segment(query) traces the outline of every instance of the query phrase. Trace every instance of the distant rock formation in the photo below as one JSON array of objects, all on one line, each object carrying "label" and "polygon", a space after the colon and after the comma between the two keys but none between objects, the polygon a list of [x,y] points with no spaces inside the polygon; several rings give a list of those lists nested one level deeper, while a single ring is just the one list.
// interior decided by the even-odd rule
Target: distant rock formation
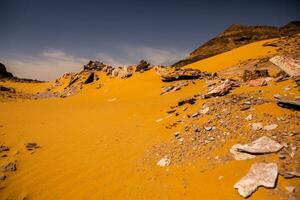
[{"label": "distant rock formation", "polygon": [[232,25],[223,32],[216,37],[210,40],[191,52],[188,58],[176,62],[173,66],[179,67],[210,57],[233,49],[253,42],[268,39],[284,36],[289,36],[300,32],[300,21],[293,21],[280,28],[269,26],[247,26],[236,24]]},{"label": "distant rock formation", "polygon": [[8,73],[4,64],[0,63],[0,78],[9,78],[13,77],[13,74],[9,72]]}]

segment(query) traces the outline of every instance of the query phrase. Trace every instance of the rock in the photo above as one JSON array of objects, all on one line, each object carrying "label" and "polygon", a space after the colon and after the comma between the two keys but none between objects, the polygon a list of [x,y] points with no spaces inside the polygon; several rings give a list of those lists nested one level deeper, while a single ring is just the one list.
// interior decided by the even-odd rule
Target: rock
[{"label": "rock", "polygon": [[234,156],[235,160],[244,160],[251,159],[257,157],[254,155],[250,155],[252,154],[245,153],[238,151],[238,147],[243,146],[240,144],[236,144],[232,146],[230,150],[230,154],[231,152]]},{"label": "rock", "polygon": [[263,127],[264,126],[260,123],[252,123],[252,130],[254,131],[261,130]]},{"label": "rock", "polygon": [[166,157],[165,157],[161,159],[157,162],[157,166],[158,165],[162,167],[169,166],[171,162],[170,159],[169,159]]},{"label": "rock", "polygon": [[0,147],[0,153],[4,152],[5,151],[9,151],[9,147],[4,144],[1,144]]},{"label": "rock", "polygon": [[277,152],[283,148],[283,146],[282,145],[266,136],[263,136],[258,139],[248,144],[238,146],[237,149],[238,151],[253,154],[261,154],[272,153]]},{"label": "rock", "polygon": [[181,88],[188,85],[190,83],[186,82],[182,82],[180,83],[168,86],[164,86],[162,87],[162,91],[161,95],[172,92],[180,90]]},{"label": "rock", "polygon": [[213,128],[214,127],[208,126],[204,126],[204,129],[207,131],[211,131]]},{"label": "rock", "polygon": [[115,67],[113,70],[111,75],[114,77],[117,77],[123,79],[131,77],[133,73],[132,72],[131,68],[129,67]]},{"label": "rock", "polygon": [[205,95],[204,94],[204,98],[208,98],[216,96],[223,96],[227,94],[232,88],[232,83],[231,81],[227,79],[228,80],[226,80],[218,86],[213,89],[210,91]]},{"label": "rock", "polygon": [[89,63],[85,65],[84,66],[84,70],[89,70],[100,71],[104,68],[110,66],[108,65],[107,65],[101,62],[97,61],[89,61]]},{"label": "rock", "polygon": [[267,84],[267,82],[265,78],[257,78],[259,79],[251,80],[249,82],[249,86],[253,87],[262,86],[266,86]]},{"label": "rock", "polygon": [[0,180],[2,180],[2,181],[6,179],[6,176],[4,174],[0,174]]},{"label": "rock", "polygon": [[240,108],[241,111],[247,110],[251,108],[251,106],[249,105],[242,105]]},{"label": "rock", "polygon": [[284,56],[279,56],[275,56],[268,60],[277,66],[287,74],[292,77],[300,77],[300,61],[299,59],[295,59]]},{"label": "rock", "polygon": [[10,162],[5,164],[1,166],[1,171],[4,172],[9,172],[16,171],[17,170],[16,165],[16,161],[12,161],[14,162]]},{"label": "rock", "polygon": [[293,100],[285,98],[282,97],[277,95],[278,96],[274,96],[274,97],[276,101],[278,106],[291,109],[300,110],[300,100],[296,99],[297,100]]},{"label": "rock", "polygon": [[245,119],[245,120],[250,121],[254,118],[253,117],[252,114],[249,114]]},{"label": "rock", "polygon": [[35,149],[40,148],[37,143],[31,142],[30,143],[26,143],[24,144],[27,150],[30,151],[34,150]]},{"label": "rock", "polygon": [[8,92],[15,93],[16,92],[14,88],[10,87],[1,86],[0,84],[0,91],[4,92]]},{"label": "rock", "polygon": [[135,71],[138,72],[143,72],[148,70],[152,68],[150,68],[150,63],[146,62],[148,61],[142,60],[141,60],[137,66]]},{"label": "rock", "polygon": [[191,105],[195,103],[196,102],[196,98],[192,97],[191,98],[187,98],[179,101],[178,104],[178,106],[181,106],[185,104],[191,104]]},{"label": "rock", "polygon": [[256,70],[252,71],[248,70],[244,70],[243,75],[243,80],[244,82],[253,80],[257,80],[262,77],[269,77],[269,74],[267,69],[264,69],[260,70]]},{"label": "rock", "polygon": [[245,198],[249,197],[253,192],[255,192],[258,187],[262,186],[268,188],[273,188],[275,187],[278,174],[278,170],[277,165],[276,163],[256,163],[251,166],[251,167],[247,174],[234,185],[234,188],[238,189],[239,194]]},{"label": "rock", "polygon": [[207,114],[209,112],[210,108],[208,106],[204,105],[200,111],[200,114]]},{"label": "rock", "polygon": [[296,192],[295,191],[295,187],[293,186],[286,186],[285,188],[287,192],[292,193]]},{"label": "rock", "polygon": [[6,68],[4,64],[0,63],[0,78],[12,78],[13,76],[13,74],[8,72],[7,72]]},{"label": "rock", "polygon": [[264,130],[268,130],[267,131],[276,129],[278,126],[277,124],[269,124],[271,125],[267,125],[263,127]]},{"label": "rock", "polygon": [[295,171],[282,171],[284,172],[280,172],[280,175],[287,179],[292,178],[300,178],[300,173]]},{"label": "rock", "polygon": [[167,72],[166,73],[161,75],[161,78],[163,82],[168,82],[182,80],[188,80],[202,78],[200,77],[204,76],[204,73],[197,69],[185,68],[173,68],[173,71]]},{"label": "rock", "polygon": [[90,73],[89,73],[85,79],[84,81],[83,79],[83,83],[86,84],[92,83],[94,80],[94,73],[92,72]]}]

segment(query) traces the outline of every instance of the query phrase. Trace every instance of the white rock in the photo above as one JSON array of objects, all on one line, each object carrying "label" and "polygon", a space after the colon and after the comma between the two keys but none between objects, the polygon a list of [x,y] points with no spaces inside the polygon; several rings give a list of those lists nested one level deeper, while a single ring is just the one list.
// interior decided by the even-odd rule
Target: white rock
[{"label": "white rock", "polygon": [[203,107],[200,111],[201,114],[205,114],[208,113],[210,108],[207,106],[203,106]]},{"label": "white rock", "polygon": [[245,119],[245,120],[250,121],[254,118],[253,117],[252,114],[249,114]]},{"label": "white rock", "polygon": [[271,125],[267,125],[263,127],[264,130],[268,130],[267,131],[276,129],[278,126],[277,124],[269,124]]},{"label": "white rock", "polygon": [[238,151],[238,147],[239,147],[243,146],[240,144],[236,144],[232,146],[230,150],[230,153],[232,153],[236,161],[237,160],[244,160],[251,159],[256,157],[257,156],[246,153],[240,152]]},{"label": "white rock", "polygon": [[161,118],[156,120],[157,123],[162,121],[164,119]]},{"label": "white rock", "polygon": [[257,131],[257,130],[261,130],[263,127],[264,126],[260,123],[252,123],[252,130]]},{"label": "white rock", "polygon": [[284,147],[282,145],[266,136],[263,136],[258,139],[248,144],[238,146],[237,149],[238,151],[243,152],[255,154],[260,154],[277,152]]},{"label": "white rock", "polygon": [[158,165],[162,167],[164,167],[170,165],[171,162],[170,159],[169,159],[166,157],[165,157],[161,159],[157,162],[157,166]]},{"label": "white rock", "polygon": [[276,163],[256,163],[251,166],[251,167],[246,176],[245,176],[237,182],[234,186],[234,188],[238,189],[239,194],[245,198],[249,197],[253,192],[255,192],[258,187],[262,186],[268,188],[274,188],[275,186],[278,174],[278,168]]}]

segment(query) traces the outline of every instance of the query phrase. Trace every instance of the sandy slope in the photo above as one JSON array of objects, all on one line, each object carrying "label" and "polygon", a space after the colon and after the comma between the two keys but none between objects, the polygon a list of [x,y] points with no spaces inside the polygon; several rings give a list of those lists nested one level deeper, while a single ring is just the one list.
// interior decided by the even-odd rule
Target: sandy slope
[{"label": "sandy slope", "polygon": [[[173,120],[174,116],[167,118],[166,111],[179,100],[206,89],[202,80],[197,81],[193,84],[176,92],[161,96],[161,86],[167,84],[161,82],[155,71],[151,70],[142,74],[136,74],[127,80],[111,79],[101,75],[99,82],[104,84],[102,88],[96,90],[96,84],[87,85],[79,95],[67,98],[36,100],[28,100],[12,102],[0,102],[0,141],[5,143],[11,148],[7,158],[0,158],[1,163],[11,160],[17,160],[17,171],[8,175],[7,180],[0,183],[0,199],[49,199],[242,199],[233,188],[234,183],[247,172],[254,160],[244,161],[230,161],[225,164],[221,163],[212,167],[205,158],[200,158],[194,163],[188,163],[162,168],[156,165],[157,160],[152,160],[151,156],[146,156],[153,145],[166,141],[171,137],[173,132],[163,127],[167,122]],[[261,46],[266,41],[255,43],[200,61],[189,66],[214,72],[236,64],[240,61],[258,57],[274,52],[274,48]],[[261,188],[250,199],[279,199],[272,190]],[[22,83],[5,83],[19,89],[34,92],[47,87],[47,83],[38,86]],[[36,142],[42,146],[31,154],[25,149],[23,143],[31,141]],[[300,185],[299,179],[286,180],[279,178],[279,186],[289,184]],[[291,111],[277,107],[274,103],[268,106],[275,114],[286,113]],[[265,90],[273,93],[277,92],[274,86],[268,86]],[[288,81],[279,84],[281,88],[292,83]],[[265,112],[265,108],[255,110],[257,112]],[[220,149],[223,154],[229,149]],[[191,108],[198,107],[199,102]],[[155,121],[163,117],[161,122]],[[220,175],[225,178],[219,180]]]}]

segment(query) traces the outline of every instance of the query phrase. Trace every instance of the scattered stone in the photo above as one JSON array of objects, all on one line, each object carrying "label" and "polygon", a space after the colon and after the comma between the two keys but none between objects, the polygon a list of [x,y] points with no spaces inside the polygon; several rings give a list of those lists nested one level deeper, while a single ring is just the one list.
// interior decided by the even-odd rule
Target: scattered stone
[{"label": "scattered stone", "polygon": [[6,179],[6,176],[4,174],[0,174],[0,180],[2,180],[2,181]]},{"label": "scattered stone", "polygon": [[251,80],[249,82],[249,86],[251,87],[266,86],[267,84],[267,82],[265,78],[257,78],[259,79]]},{"label": "scattered stone", "polygon": [[195,103],[196,102],[196,98],[192,97],[190,98],[184,99],[178,102],[178,106],[181,106],[185,104],[191,104],[191,105]]},{"label": "scattered stone", "polygon": [[245,120],[250,121],[254,118],[253,117],[252,114],[249,114],[245,119]]},{"label": "scattered stone", "polygon": [[40,148],[37,143],[31,142],[30,143],[26,143],[24,144],[27,150],[30,151],[34,150],[35,149]]},{"label": "scattered stone", "polygon": [[282,145],[266,136],[263,136],[258,139],[248,144],[238,146],[237,149],[238,151],[253,154],[261,154],[272,153],[277,152],[283,148],[283,146]]},{"label": "scattered stone", "polygon": [[237,160],[244,160],[251,159],[257,157],[254,155],[250,155],[252,154],[245,153],[238,151],[238,147],[243,146],[240,144],[236,144],[232,146],[230,150],[230,154],[231,152],[234,156],[234,159]]},{"label": "scattered stone", "polygon": [[164,119],[161,118],[156,120],[157,123],[162,121]]},{"label": "scattered stone", "polygon": [[252,123],[252,130],[254,131],[261,130],[263,127],[264,126],[260,123]]},{"label": "scattered stone", "polygon": [[271,125],[267,125],[263,127],[263,129],[268,131],[276,129],[278,126],[277,124],[269,124]]},{"label": "scattered stone", "polygon": [[245,176],[237,182],[234,186],[234,188],[238,189],[239,194],[245,198],[249,197],[252,193],[256,191],[258,187],[262,186],[268,188],[273,188],[275,187],[278,174],[278,170],[277,165],[276,163],[256,163],[251,166],[251,167],[246,176]]},{"label": "scattered stone", "polygon": [[12,161],[14,162],[10,162],[5,164],[1,166],[1,171],[4,172],[9,172],[16,171],[17,170],[16,165],[16,161]]},{"label": "scattered stone", "polygon": [[251,106],[249,105],[242,105],[240,108],[241,111],[247,110],[251,108]]},{"label": "scattered stone", "polygon": [[161,159],[157,162],[157,166],[158,165],[162,167],[169,166],[171,162],[170,159],[169,159],[166,157],[165,157]]},{"label": "scattered stone", "polygon": [[114,102],[118,99],[116,98],[112,98],[107,100],[109,102]]},{"label": "scattered stone", "polygon": [[176,138],[180,137],[180,132],[175,132],[174,135]]},{"label": "scattered stone", "polygon": [[0,153],[4,152],[5,151],[9,151],[9,147],[4,144],[1,144],[0,147]]},{"label": "scattered stone", "polygon": [[262,69],[264,70],[256,70],[252,71],[248,70],[244,70],[243,75],[243,80],[244,82],[253,80],[257,79],[256,80],[261,77],[269,77],[269,74],[267,69]]},{"label": "scattered stone", "polygon": [[210,109],[208,106],[204,105],[200,111],[200,114],[204,114],[203,115],[208,113]]},{"label": "scattered stone", "polygon": [[227,79],[228,80],[226,80],[218,86],[213,89],[210,91],[205,95],[204,94],[204,98],[208,98],[218,96],[223,96],[227,94],[231,90],[233,85],[232,81],[231,81]]},{"label": "scattered stone", "polygon": [[286,192],[293,193],[295,192],[295,187],[293,186],[287,186],[284,188],[288,191]]},{"label": "scattered stone", "polygon": [[284,172],[280,172],[280,175],[287,179],[294,178],[300,178],[300,173],[295,171],[282,171]]},{"label": "scattered stone", "polygon": [[185,68],[174,68],[174,71],[169,72],[165,74],[161,75],[161,78],[163,82],[168,82],[180,80],[185,80],[196,79],[201,78],[201,77],[206,75],[206,74],[201,72],[201,71],[197,69]]},{"label": "scattered stone", "polygon": [[162,91],[161,95],[172,92],[180,90],[181,88],[188,85],[189,83],[185,81],[186,82],[183,82],[176,84],[168,86],[164,86],[162,87]]},{"label": "scattered stone", "polygon": [[208,126],[204,126],[204,129],[207,131],[211,131],[213,128],[214,127]]}]

